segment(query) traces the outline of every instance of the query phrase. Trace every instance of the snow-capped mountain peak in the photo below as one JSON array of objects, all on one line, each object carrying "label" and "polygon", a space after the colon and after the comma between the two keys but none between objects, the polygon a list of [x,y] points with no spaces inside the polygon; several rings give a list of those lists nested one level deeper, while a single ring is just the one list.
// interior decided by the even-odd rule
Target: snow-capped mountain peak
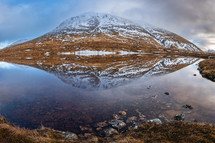
[{"label": "snow-capped mountain peak", "polygon": [[126,19],[119,17],[108,14],[98,13],[86,13],[79,16],[73,17],[69,19],[68,19],[63,22],[55,29],[56,31],[74,29],[81,29],[94,28],[98,27],[103,28],[110,26],[116,25],[119,26],[129,26],[133,25],[137,26],[134,23]]},{"label": "snow-capped mountain peak", "polygon": [[76,16],[66,20],[60,24],[57,28],[47,34],[49,36],[54,35],[56,39],[64,41],[71,41],[75,39],[77,42],[77,37],[73,36],[79,36],[79,40],[88,39],[90,35],[97,39],[102,38],[97,36],[97,34],[101,34],[105,35],[105,39],[103,35],[103,39],[121,42],[130,43],[132,41],[135,43],[139,43],[153,45],[155,45],[150,47],[160,47],[174,49],[178,49],[190,51],[202,51],[198,47],[178,35],[163,29],[155,28],[151,26],[143,27],[127,19],[116,16],[110,14],[98,13],[86,13],[79,16]]}]

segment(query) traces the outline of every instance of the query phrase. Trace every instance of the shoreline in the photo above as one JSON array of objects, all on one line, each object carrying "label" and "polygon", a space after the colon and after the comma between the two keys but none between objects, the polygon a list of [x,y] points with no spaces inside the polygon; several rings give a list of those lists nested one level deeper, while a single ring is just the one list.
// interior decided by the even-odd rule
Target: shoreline
[{"label": "shoreline", "polygon": [[154,122],[145,122],[139,125],[138,128],[131,128],[125,132],[119,133],[112,131],[112,135],[108,137],[91,136],[87,137],[82,137],[75,134],[74,133],[58,131],[53,129],[47,128],[42,126],[41,128],[32,130],[28,129],[21,128],[13,125],[8,122],[5,118],[1,117],[0,120],[0,142],[11,143],[19,142],[28,143],[33,143],[42,142],[47,143],[51,142],[56,143],[69,143],[84,142],[88,143],[99,142],[153,142],[188,142],[192,143],[197,142],[215,142],[215,124],[209,124],[193,122],[187,123],[180,121],[173,121],[164,123]]}]

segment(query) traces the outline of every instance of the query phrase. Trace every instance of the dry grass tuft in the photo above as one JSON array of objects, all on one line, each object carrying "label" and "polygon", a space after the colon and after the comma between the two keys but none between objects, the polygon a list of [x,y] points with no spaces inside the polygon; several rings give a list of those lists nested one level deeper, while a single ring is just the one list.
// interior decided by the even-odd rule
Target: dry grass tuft
[{"label": "dry grass tuft", "polygon": [[207,78],[213,81],[215,81],[215,59],[209,59],[205,60],[201,62],[200,63],[199,65],[201,69],[201,73],[203,77]]}]

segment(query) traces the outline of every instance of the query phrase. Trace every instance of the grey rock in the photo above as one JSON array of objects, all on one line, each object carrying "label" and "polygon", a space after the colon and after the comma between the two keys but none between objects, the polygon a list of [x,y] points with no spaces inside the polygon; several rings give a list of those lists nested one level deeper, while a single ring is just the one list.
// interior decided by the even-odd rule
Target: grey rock
[{"label": "grey rock", "polygon": [[118,120],[114,120],[116,121],[111,122],[112,127],[118,129],[119,130],[126,126],[126,123],[122,122],[124,121]]},{"label": "grey rock", "polygon": [[78,139],[78,137],[75,133],[67,132],[61,132],[63,137],[67,139]]},{"label": "grey rock", "polygon": [[179,114],[175,115],[174,120],[179,121],[183,121],[185,118],[185,114],[181,113],[183,114]]},{"label": "grey rock", "polygon": [[155,119],[148,120],[148,122],[152,122],[158,124],[162,124],[162,122],[159,118],[155,118]]}]

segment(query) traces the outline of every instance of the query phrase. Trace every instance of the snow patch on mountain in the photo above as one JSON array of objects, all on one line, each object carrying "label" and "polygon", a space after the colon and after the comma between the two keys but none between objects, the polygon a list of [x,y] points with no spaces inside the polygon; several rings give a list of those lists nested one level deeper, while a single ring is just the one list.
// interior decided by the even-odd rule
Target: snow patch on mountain
[{"label": "snow patch on mountain", "polygon": [[145,29],[155,37],[161,45],[167,48],[171,48],[173,47],[184,50],[193,51],[201,51],[197,46],[181,37],[178,35],[176,35],[176,34],[160,28],[150,27],[146,27]]}]

